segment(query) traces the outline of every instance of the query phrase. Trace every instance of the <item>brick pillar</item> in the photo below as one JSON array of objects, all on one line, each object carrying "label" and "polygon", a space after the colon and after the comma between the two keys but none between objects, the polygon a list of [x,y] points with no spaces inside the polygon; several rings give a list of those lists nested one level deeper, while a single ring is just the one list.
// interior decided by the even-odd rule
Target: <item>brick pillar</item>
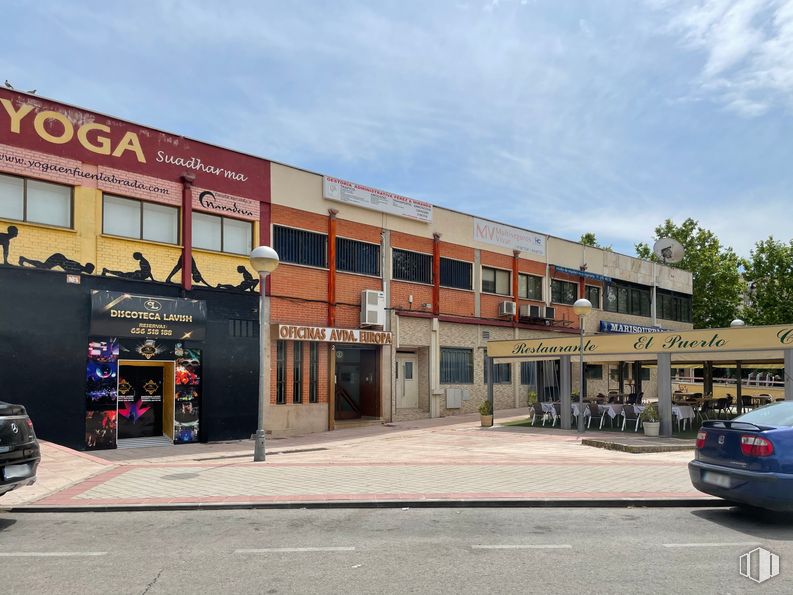
[{"label": "brick pillar", "polygon": [[440,239],[441,235],[438,233],[433,233],[433,269],[432,273],[433,279],[433,302],[432,306],[433,316],[438,316],[440,312]]},{"label": "brick pillar", "polygon": [[336,217],[339,212],[335,209],[329,209],[328,232],[328,327],[335,327],[336,305],[336,224],[337,222]]},{"label": "brick pillar", "polygon": [[192,187],[195,180],[195,175],[188,173],[184,173],[181,177],[183,185],[182,204],[182,238],[183,244],[182,267],[182,284],[183,290],[192,290]]}]

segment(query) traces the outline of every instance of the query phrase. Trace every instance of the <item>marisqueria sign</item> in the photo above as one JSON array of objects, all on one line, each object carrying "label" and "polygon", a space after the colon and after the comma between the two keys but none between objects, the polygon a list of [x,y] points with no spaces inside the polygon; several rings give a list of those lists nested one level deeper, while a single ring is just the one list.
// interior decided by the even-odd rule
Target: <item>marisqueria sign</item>
[{"label": "marisqueria sign", "polygon": [[[691,331],[588,336],[584,340],[583,351],[585,355],[610,355],[648,353],[711,353],[718,352],[793,349],[793,325],[708,329],[700,329]],[[544,339],[489,341],[487,345],[488,356],[498,358],[506,357],[543,358],[552,358],[563,355],[578,354],[580,341],[578,337],[559,339]]]}]

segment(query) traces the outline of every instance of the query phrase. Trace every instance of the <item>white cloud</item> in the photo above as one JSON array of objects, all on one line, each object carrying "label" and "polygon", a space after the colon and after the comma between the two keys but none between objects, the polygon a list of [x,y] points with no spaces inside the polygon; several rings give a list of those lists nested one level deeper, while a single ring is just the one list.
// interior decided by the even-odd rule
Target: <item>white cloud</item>
[{"label": "white cloud", "polygon": [[703,0],[695,2],[684,1],[650,4],[671,16],[668,32],[679,36],[686,47],[703,53],[705,60],[698,81],[698,88],[694,93],[717,98],[729,109],[748,117],[759,116],[778,105],[793,110],[793,2],[786,0]]}]

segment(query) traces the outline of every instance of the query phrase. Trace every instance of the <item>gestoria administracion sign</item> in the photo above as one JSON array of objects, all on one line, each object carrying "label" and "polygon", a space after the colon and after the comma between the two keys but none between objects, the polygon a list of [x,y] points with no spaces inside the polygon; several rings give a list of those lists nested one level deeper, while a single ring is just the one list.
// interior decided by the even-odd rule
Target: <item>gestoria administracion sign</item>
[{"label": "gestoria administracion sign", "polygon": [[[738,351],[757,351],[793,349],[793,325],[709,329],[700,329],[692,331],[597,335],[584,338],[583,351],[585,355],[601,355],[677,353],[708,353]],[[538,359],[578,354],[580,341],[579,336],[561,339],[545,339],[488,341],[487,348],[488,356],[496,358],[519,357]]]},{"label": "gestoria administracion sign", "polygon": [[433,205],[429,203],[336,178],[323,176],[323,194],[324,198],[398,216],[412,219],[427,223],[432,221]]},{"label": "gestoria administracion sign", "polygon": [[350,343],[380,345],[390,345],[392,341],[392,333],[383,331],[372,331],[360,329],[347,329],[324,327],[315,327],[291,325],[276,325],[273,333],[276,338],[283,340],[309,341],[339,343]]}]

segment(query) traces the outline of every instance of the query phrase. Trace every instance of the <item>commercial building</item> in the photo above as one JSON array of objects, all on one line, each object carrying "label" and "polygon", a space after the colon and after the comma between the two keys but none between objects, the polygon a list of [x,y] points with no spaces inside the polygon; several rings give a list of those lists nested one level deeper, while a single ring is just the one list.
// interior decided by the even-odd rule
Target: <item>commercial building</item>
[{"label": "commercial building", "polygon": [[[25,94],[0,89],[0,237],[4,261],[0,269],[0,381],[12,399],[28,406],[42,437],[78,447],[109,448],[159,439],[172,442],[248,437],[256,427],[258,363],[258,283],[246,256],[256,244],[274,245],[282,263],[268,280],[273,337],[266,355],[271,374],[271,399],[266,411],[266,429],[276,435],[325,431],[354,420],[399,420],[473,412],[485,395],[484,346],[488,339],[540,338],[579,333],[572,302],[586,296],[596,308],[586,321],[586,332],[626,332],[632,326],[690,329],[690,273],[446,209],[431,204],[176,136]],[[530,389],[552,399],[559,390],[558,368],[551,363],[496,364],[493,375],[496,409],[522,405]],[[648,368],[591,364],[587,366],[588,392],[603,392],[618,384],[652,393],[655,379]],[[657,287],[657,326],[652,323],[652,288]]]}]

